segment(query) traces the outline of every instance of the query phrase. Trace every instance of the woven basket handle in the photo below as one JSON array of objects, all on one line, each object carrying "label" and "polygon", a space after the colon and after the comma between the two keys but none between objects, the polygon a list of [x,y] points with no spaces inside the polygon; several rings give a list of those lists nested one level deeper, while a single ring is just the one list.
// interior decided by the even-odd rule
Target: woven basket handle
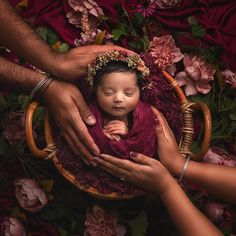
[{"label": "woven basket handle", "polygon": [[[183,137],[179,145],[180,150],[183,155],[188,156],[186,155],[191,155],[191,159],[198,161],[201,161],[203,157],[204,157],[210,145],[211,136],[212,128],[212,124],[211,115],[209,110],[207,106],[203,103],[192,103],[188,101],[185,95],[175,79],[171,76],[169,72],[165,70],[162,70],[162,72],[165,77],[169,83],[174,89],[177,96],[182,106],[183,118],[183,127],[182,129]],[[205,129],[204,136],[201,149],[199,153],[193,154],[190,150],[190,146],[192,142],[193,138],[194,131],[193,126],[193,119],[192,114],[195,109],[203,111],[202,112],[204,117]]]},{"label": "woven basket handle", "polygon": [[193,103],[191,107],[194,109],[192,110],[201,110],[203,114],[204,118],[204,120],[205,130],[203,139],[201,149],[199,152],[191,155],[191,159],[198,161],[201,161],[202,159],[205,155],[208,150],[210,143],[211,140],[212,126],[211,114],[209,109],[207,105],[203,103]]},{"label": "woven basket handle", "polygon": [[31,102],[27,110],[26,117],[26,141],[29,148],[32,154],[36,157],[43,159],[48,159],[54,157],[55,153],[55,146],[53,142],[52,136],[52,132],[51,127],[49,123],[49,120],[48,113],[46,113],[46,116],[44,120],[45,140],[46,138],[47,147],[42,150],[38,148],[36,144],[35,143],[33,133],[33,116],[34,112],[38,106],[40,104],[37,102]]}]

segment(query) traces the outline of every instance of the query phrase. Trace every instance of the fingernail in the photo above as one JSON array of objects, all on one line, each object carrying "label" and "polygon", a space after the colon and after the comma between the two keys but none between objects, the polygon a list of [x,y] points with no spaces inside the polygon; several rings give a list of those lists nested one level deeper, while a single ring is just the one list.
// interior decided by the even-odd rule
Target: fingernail
[{"label": "fingernail", "polygon": [[159,126],[159,121],[156,117],[154,120],[154,124],[157,126]]},{"label": "fingernail", "polygon": [[132,158],[136,158],[137,156],[137,152],[130,152],[130,157]]},{"label": "fingernail", "polygon": [[96,122],[96,120],[94,116],[91,115],[87,117],[86,121],[88,125],[94,125]]}]

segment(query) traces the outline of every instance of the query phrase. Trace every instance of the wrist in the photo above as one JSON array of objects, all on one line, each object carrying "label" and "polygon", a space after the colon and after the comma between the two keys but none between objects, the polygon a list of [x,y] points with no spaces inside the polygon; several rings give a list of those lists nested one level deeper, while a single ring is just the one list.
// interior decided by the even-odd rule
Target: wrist
[{"label": "wrist", "polygon": [[168,167],[168,169],[171,173],[174,176],[179,177],[181,173],[181,172],[186,160],[186,158],[185,158],[180,154],[174,158],[173,159],[173,160]]},{"label": "wrist", "polygon": [[157,192],[156,192],[160,197],[161,198],[165,198],[166,195],[170,194],[173,190],[173,189],[177,184],[178,186],[178,184],[174,178],[170,175],[166,178],[165,184],[164,182],[164,186],[161,191]]}]

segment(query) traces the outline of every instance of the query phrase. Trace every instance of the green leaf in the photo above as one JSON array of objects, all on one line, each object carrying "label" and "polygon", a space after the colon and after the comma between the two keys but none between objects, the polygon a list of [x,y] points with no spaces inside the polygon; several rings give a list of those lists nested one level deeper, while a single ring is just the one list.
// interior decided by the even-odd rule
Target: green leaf
[{"label": "green leaf", "polygon": [[36,28],[35,30],[43,40],[47,41],[47,31],[48,33],[47,27],[43,26]]},{"label": "green leaf", "polygon": [[191,28],[193,36],[200,37],[204,37],[206,33],[205,28],[204,30],[203,26],[199,25],[193,25]]},{"label": "green leaf", "polygon": [[111,34],[113,35],[113,39],[116,41],[118,41],[121,36],[126,35],[126,36],[129,35],[124,26],[120,24],[118,27],[118,28],[112,30]]},{"label": "green leaf", "polygon": [[234,113],[229,113],[229,116],[232,121],[236,121],[236,114]]},{"label": "green leaf", "polygon": [[149,43],[149,39],[146,34],[145,36],[144,34],[143,38],[143,42],[144,50],[147,50],[149,47],[150,41]]},{"label": "green leaf", "polygon": [[143,23],[145,18],[144,17],[144,16],[139,13],[135,13],[134,18],[134,25],[139,26]]},{"label": "green leaf", "polygon": [[52,30],[53,29],[48,28],[47,31],[47,41],[50,45],[54,45],[56,42],[60,40],[60,38],[57,33]]},{"label": "green leaf", "polygon": [[148,224],[148,220],[147,217],[146,212],[142,211],[135,219],[128,221],[128,225],[131,227],[132,231],[132,235],[138,236],[142,236],[146,235],[147,231]]},{"label": "green leaf", "polygon": [[206,32],[203,26],[199,24],[198,23],[195,17],[191,16],[189,18],[188,16],[188,21],[191,27],[192,35],[196,37],[203,37],[205,36]]},{"label": "green leaf", "polygon": [[63,53],[68,52],[70,48],[70,46],[66,43],[62,43],[58,48],[58,52]]},{"label": "green leaf", "polygon": [[198,24],[196,18],[192,16],[189,16],[191,17],[187,17],[189,18],[187,19],[190,25],[197,25]]}]

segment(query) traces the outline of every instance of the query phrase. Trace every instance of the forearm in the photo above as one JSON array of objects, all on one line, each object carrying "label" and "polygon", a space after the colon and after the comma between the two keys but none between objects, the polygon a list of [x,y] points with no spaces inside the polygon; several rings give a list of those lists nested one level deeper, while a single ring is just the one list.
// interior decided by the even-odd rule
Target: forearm
[{"label": "forearm", "polygon": [[1,57],[0,58],[0,88],[3,88],[12,90],[18,92],[29,94],[39,81],[43,79],[44,77],[43,75],[34,71],[28,69],[16,64],[12,63]]},{"label": "forearm", "polygon": [[0,45],[4,46],[13,51],[18,55],[28,61],[32,64],[36,66],[49,73],[53,73],[53,64],[55,61],[55,53],[37,34],[15,11],[10,5],[7,0],[2,0],[0,3],[0,28],[1,32],[0,37]]},{"label": "forearm", "polygon": [[207,190],[211,194],[228,202],[236,204],[236,169],[232,167],[223,166],[214,164],[202,163],[191,161],[184,175],[184,179],[191,183],[195,183]]},{"label": "forearm", "polygon": [[207,235],[210,236],[214,236],[223,235],[210,220],[199,211],[193,204],[183,191],[175,180],[171,178],[171,185],[167,191],[160,195],[162,201],[166,207],[176,227],[182,235],[190,236],[203,236]]}]

